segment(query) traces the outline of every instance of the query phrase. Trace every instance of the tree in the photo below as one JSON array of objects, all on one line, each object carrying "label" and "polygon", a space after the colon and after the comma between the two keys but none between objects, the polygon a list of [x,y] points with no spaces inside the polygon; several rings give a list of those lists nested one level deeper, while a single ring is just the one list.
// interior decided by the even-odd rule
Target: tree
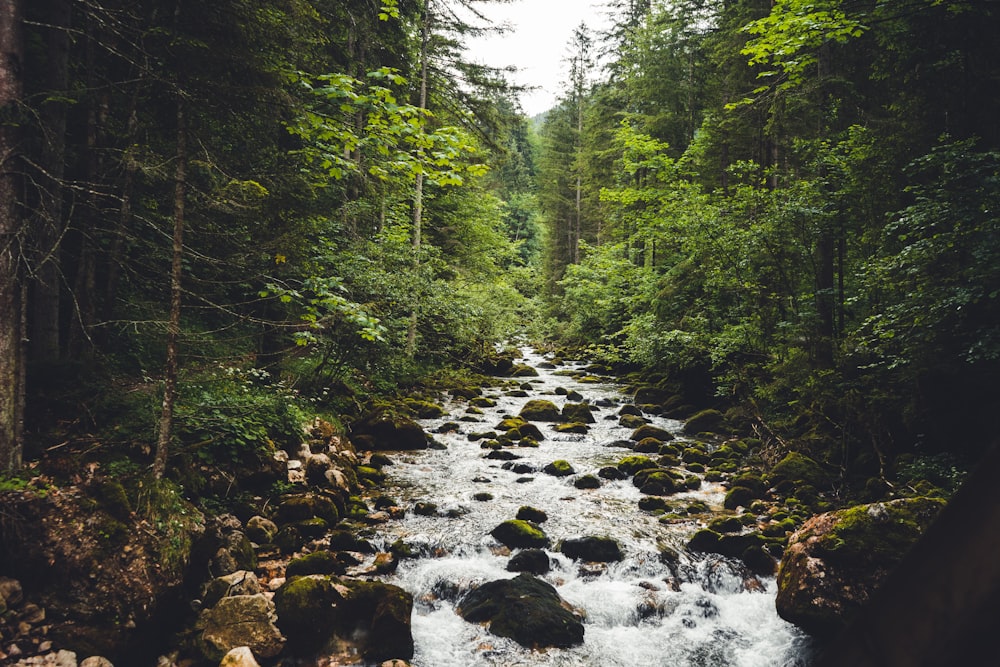
[{"label": "tree", "polygon": [[0,323],[0,441],[0,472],[17,471],[22,465],[24,398],[23,305],[22,249],[21,244],[23,231],[17,182],[20,145],[15,123],[10,121],[21,114],[23,83],[21,79],[24,53],[22,35],[23,6],[20,0],[3,0],[0,4],[0,110],[5,120],[0,126]]}]

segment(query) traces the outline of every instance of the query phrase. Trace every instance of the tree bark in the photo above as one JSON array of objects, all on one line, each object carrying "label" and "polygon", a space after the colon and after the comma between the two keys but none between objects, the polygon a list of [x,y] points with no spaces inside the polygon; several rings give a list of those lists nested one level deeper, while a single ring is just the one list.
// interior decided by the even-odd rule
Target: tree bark
[{"label": "tree bark", "polygon": [[[428,0],[424,13],[421,37],[421,49],[420,54],[421,78],[419,107],[422,111],[428,107],[428,67],[431,12],[430,0]],[[413,199],[413,234],[412,238],[413,258],[415,269],[419,269],[421,244],[423,204],[423,190],[424,176],[422,171],[417,171]],[[418,306],[416,298],[411,312],[406,344],[406,354],[412,357],[416,351],[416,339],[418,319]]]},{"label": "tree bark", "polygon": [[178,340],[180,332],[182,263],[185,215],[187,150],[186,120],[183,99],[177,99],[177,136],[173,220],[174,224],[173,233],[169,322],[167,326],[167,339],[164,381],[164,392],[153,469],[154,479],[161,479],[165,471],[172,431],[178,369]]},{"label": "tree bark", "polygon": [[[15,123],[0,124],[0,473],[18,470],[22,465],[24,400],[23,343],[23,289],[20,244],[22,224],[18,200],[17,167],[18,136]],[[0,110],[10,114],[20,103],[23,93],[22,66],[23,62],[22,17],[22,0],[0,0]]]}]

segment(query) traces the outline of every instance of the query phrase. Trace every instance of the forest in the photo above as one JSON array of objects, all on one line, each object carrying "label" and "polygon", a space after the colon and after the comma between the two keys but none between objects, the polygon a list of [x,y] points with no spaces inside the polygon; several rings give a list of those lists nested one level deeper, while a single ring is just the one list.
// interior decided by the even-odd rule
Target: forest
[{"label": "forest", "polygon": [[285,480],[236,494],[238,472],[300,445],[305,424],[346,435],[374,409],[496,373],[515,345],[601,365],[616,376],[670,393],[663,413],[687,420],[698,408],[717,410],[740,438],[756,442],[765,467],[797,452],[819,463],[833,480],[815,510],[912,494],[948,499],[994,443],[1000,367],[1000,5],[994,0],[610,0],[607,31],[580,25],[566,49],[566,77],[557,105],[534,119],[524,115],[508,72],[481,63],[465,44],[470,37],[503,30],[480,13],[490,0],[2,0],[0,12],[0,492],[43,493],[79,484],[124,490],[141,519],[186,502],[209,515],[228,512],[251,495],[277,497],[291,489]]}]

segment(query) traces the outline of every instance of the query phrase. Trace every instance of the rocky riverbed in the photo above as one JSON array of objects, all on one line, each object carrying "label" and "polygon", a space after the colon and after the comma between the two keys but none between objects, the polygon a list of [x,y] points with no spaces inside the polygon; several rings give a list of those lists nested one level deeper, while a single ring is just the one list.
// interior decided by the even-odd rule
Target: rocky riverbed
[{"label": "rocky riverbed", "polygon": [[934,515],[942,503],[928,499],[869,505],[809,519],[832,508],[830,471],[798,452],[770,461],[766,446],[728,416],[687,404],[681,396],[654,385],[623,386],[603,368],[524,352],[495,370],[502,376],[481,386],[426,393],[369,411],[344,434],[317,420],[295,451],[275,451],[265,465],[239,478],[246,489],[286,486],[282,496],[260,495],[229,513],[208,517],[177,492],[157,495],[158,514],[131,505],[123,482],[97,469],[74,487],[4,494],[5,560],[0,584],[2,664],[106,667],[110,664],[192,667],[203,665],[462,665],[805,665],[810,658],[810,637],[790,620],[820,636],[836,632]]}]

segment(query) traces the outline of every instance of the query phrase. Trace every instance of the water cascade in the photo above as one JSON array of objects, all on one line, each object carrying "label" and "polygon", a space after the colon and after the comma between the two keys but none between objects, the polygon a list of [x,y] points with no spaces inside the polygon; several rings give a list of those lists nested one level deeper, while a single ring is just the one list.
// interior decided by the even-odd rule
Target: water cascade
[{"label": "water cascade", "polygon": [[[540,371],[537,377],[523,378],[525,388],[488,388],[484,395],[496,404],[477,411],[461,398],[448,403],[446,417],[422,421],[429,433],[464,417],[459,430],[434,436],[447,448],[394,454],[386,491],[410,507],[417,502],[433,502],[437,510],[424,515],[411,511],[404,520],[387,524],[381,536],[387,544],[400,539],[420,555],[403,561],[389,580],[414,594],[413,626],[416,667],[454,667],[527,665],[629,667],[638,665],[768,667],[806,665],[807,640],[801,632],[776,616],[774,578],[755,576],[740,562],[710,554],[687,553],[684,544],[701,525],[694,518],[665,522],[637,507],[642,496],[631,480],[601,479],[598,489],[577,489],[575,479],[613,465],[631,452],[622,446],[633,430],[619,424],[618,409],[629,400],[609,378],[580,377],[580,365],[567,364],[557,369],[531,350],[523,350],[524,361]],[[502,521],[513,519],[522,505],[536,508],[548,514],[543,529],[553,542],[547,550],[552,570],[542,576],[584,620],[584,644],[566,649],[530,650],[459,617],[454,609],[465,594],[485,582],[516,576],[506,569],[511,553],[489,534]],[[516,415],[530,398],[544,398],[561,408],[576,391],[593,407],[596,420],[586,433],[555,433],[551,424],[538,423],[545,437],[537,447],[505,447],[518,459],[492,460],[477,434],[492,430],[506,416]],[[556,550],[559,540],[603,535],[619,542],[625,559],[607,564],[575,562]],[[721,511],[725,488],[705,481],[700,488],[665,497],[670,507],[687,507],[699,502]],[[543,467],[555,460],[567,460],[576,473],[558,478],[542,471]],[[682,422],[646,414],[647,420],[683,439]]]}]

